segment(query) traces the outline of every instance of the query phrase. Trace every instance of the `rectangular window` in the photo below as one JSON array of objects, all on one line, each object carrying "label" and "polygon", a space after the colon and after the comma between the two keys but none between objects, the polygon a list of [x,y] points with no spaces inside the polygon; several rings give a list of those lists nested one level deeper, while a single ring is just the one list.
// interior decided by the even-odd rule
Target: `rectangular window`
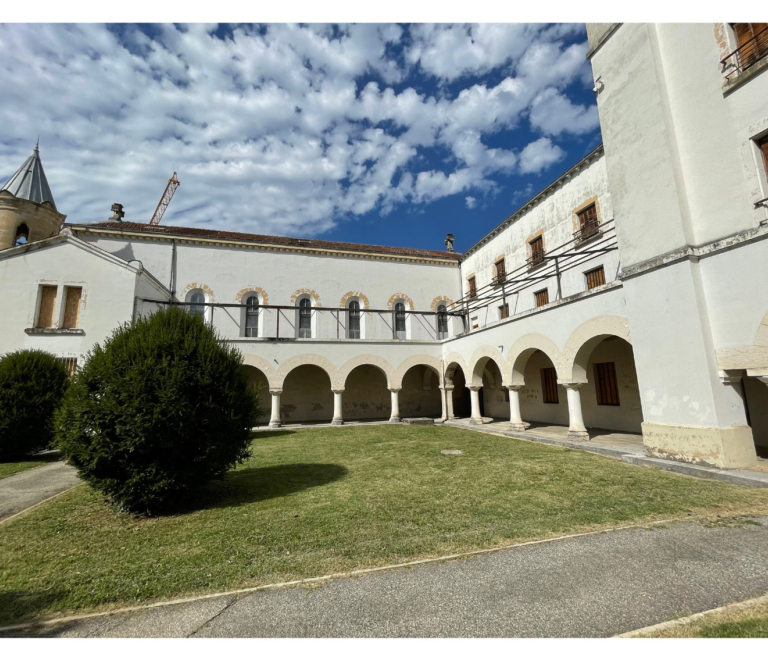
[{"label": "rectangular window", "polygon": [[577,213],[579,220],[579,230],[577,233],[577,239],[584,240],[598,233],[598,219],[595,203]]},{"label": "rectangular window", "polygon": [[768,135],[757,142],[759,148],[761,152],[763,160],[765,177],[766,181],[768,181]]},{"label": "rectangular window", "polygon": [[500,319],[504,319],[509,317],[509,305],[508,303],[498,307],[499,311],[499,317]]},{"label": "rectangular window", "polygon": [[731,24],[738,43],[738,49],[736,53],[737,61],[737,65],[740,70],[747,69],[768,54],[768,24],[764,23],[735,23]]},{"label": "rectangular window", "polygon": [[65,309],[62,328],[77,328],[79,323],[79,317],[82,289],[81,287],[66,287]]},{"label": "rectangular window", "polygon": [[506,279],[505,261],[503,258],[495,263],[495,279],[496,283],[503,283]]},{"label": "rectangular window", "polygon": [[556,370],[553,366],[549,368],[542,368],[541,371],[543,398],[544,403],[551,404],[558,404],[559,400],[557,386],[557,377]]},{"label": "rectangular window", "polygon": [[540,307],[549,303],[548,289],[544,289],[535,293],[536,307]]},{"label": "rectangular window", "polygon": [[597,405],[620,406],[618,386],[614,361],[605,363],[594,363],[594,370],[596,383]]},{"label": "rectangular window", "polygon": [[470,277],[469,279],[468,277],[469,294],[468,294],[470,298],[474,298],[477,294],[476,283],[475,277]]},{"label": "rectangular window", "polygon": [[587,284],[588,291],[592,289],[605,284],[605,278],[604,269],[602,265],[600,267],[585,273]]},{"label": "rectangular window", "polygon": [[531,253],[529,260],[529,266],[532,267],[544,262],[543,236],[539,236],[529,242]]},{"label": "rectangular window", "polygon": [[54,317],[54,311],[56,302],[57,290],[57,286],[42,285],[41,290],[40,306],[38,316],[38,321],[36,327],[41,328],[49,328],[53,327]]}]

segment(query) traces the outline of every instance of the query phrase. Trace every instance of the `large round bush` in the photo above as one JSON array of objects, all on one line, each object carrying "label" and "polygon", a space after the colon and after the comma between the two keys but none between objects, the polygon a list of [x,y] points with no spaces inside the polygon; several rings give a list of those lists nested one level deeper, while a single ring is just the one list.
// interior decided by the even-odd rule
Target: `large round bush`
[{"label": "large round bush", "polygon": [[257,390],[249,386],[240,352],[220,342],[216,333],[199,318],[173,306],[118,328],[102,347],[97,344],[70,386],[56,420],[57,444],[86,481],[126,511],[157,513],[178,507],[209,481],[219,477],[249,456],[249,432],[259,416]]},{"label": "large round bush", "polygon": [[3,356],[0,360],[0,460],[8,460],[32,454],[50,446],[53,438],[55,410],[60,404],[69,379],[68,372],[62,363],[49,353],[38,350],[20,350]]}]

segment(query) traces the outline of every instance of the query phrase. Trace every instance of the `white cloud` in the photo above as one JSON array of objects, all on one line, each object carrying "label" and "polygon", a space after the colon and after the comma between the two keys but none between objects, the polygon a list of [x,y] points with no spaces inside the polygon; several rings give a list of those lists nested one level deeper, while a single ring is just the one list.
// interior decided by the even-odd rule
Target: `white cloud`
[{"label": "white cloud", "polygon": [[[566,48],[560,41],[576,29],[566,26],[485,25],[475,26],[414,26],[409,33],[395,25],[237,27],[225,38],[216,38],[210,25],[156,26],[152,37],[133,27],[123,27],[120,35],[102,25],[43,25],[1,24],[0,29],[0,123],[0,177],[9,177],[28,155],[39,133],[44,165],[60,210],[76,222],[106,219],[113,201],[125,204],[127,220],[148,221],[171,172],[178,171],[182,184],[164,220],[170,223],[266,233],[318,235],[346,217],[376,210],[386,214],[402,203],[420,204],[463,192],[466,201],[497,189],[496,175],[541,171],[564,156],[561,148],[545,137],[521,149],[491,147],[500,131],[512,131],[528,116],[532,126],[548,135],[586,132],[595,126],[595,109],[572,105],[562,90],[585,75],[584,44]],[[494,85],[470,79],[450,94],[432,84],[432,94],[416,89],[415,70],[447,80],[500,70]],[[433,147],[449,155],[441,161],[424,159]],[[379,79],[359,88],[361,75]],[[402,58],[391,53],[405,46]]]},{"label": "white cloud", "polygon": [[471,196],[466,196],[465,199],[466,204],[467,208],[471,209],[475,208],[477,202],[476,198]]}]

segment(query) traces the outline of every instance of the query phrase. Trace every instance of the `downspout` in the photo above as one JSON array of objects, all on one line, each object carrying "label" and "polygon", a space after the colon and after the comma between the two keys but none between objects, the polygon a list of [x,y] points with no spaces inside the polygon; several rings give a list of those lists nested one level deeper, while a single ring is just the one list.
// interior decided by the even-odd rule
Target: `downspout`
[{"label": "downspout", "polygon": [[170,285],[169,287],[171,295],[171,300],[174,300],[176,296],[176,271],[177,259],[176,242],[172,238],[172,253],[171,262]]}]

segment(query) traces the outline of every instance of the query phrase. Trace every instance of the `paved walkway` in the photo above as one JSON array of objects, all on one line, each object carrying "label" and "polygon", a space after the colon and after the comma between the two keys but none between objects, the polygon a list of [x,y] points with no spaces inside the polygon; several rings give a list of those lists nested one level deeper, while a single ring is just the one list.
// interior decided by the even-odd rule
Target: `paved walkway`
[{"label": "paved walkway", "polygon": [[32,468],[0,480],[0,521],[80,483],[74,468],[59,461],[35,468]]},{"label": "paved walkway", "polygon": [[684,614],[698,612],[768,593],[768,516],[753,519],[756,524],[725,524],[709,526],[691,522],[612,531],[523,546],[471,558],[334,580],[313,588],[301,587],[270,590],[63,623],[35,631],[40,636],[82,637],[177,636],[225,637],[606,637],[644,627]]}]

